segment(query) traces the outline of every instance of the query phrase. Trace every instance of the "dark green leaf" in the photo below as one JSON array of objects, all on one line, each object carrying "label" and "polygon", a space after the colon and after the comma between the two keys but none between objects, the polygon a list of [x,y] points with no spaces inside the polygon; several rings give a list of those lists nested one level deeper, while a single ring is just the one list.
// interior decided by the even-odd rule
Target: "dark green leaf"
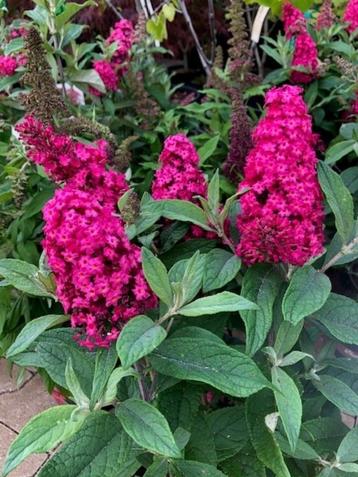
[{"label": "dark green leaf", "polygon": [[69,317],[65,315],[47,315],[35,319],[28,322],[18,335],[14,343],[11,345],[6,354],[7,358],[10,358],[17,354],[22,352],[28,348],[36,339],[42,333],[49,328],[68,321]]},{"label": "dark green leaf", "polygon": [[317,320],[324,325],[333,336],[339,340],[345,343],[358,345],[358,321],[356,317],[358,316],[358,303],[351,299],[345,296],[332,293],[323,307],[313,315],[313,318]]},{"label": "dark green leaf", "polygon": [[243,406],[235,406],[216,410],[208,415],[208,423],[213,434],[216,449],[219,462],[220,462],[233,456],[243,449],[247,443],[249,438],[248,433],[245,414],[245,410]]},{"label": "dark green leaf", "polygon": [[142,400],[132,398],[122,402],[115,412],[125,430],[128,434],[137,444],[151,452],[169,457],[180,457],[181,455],[167,421],[163,415],[152,405]]},{"label": "dark green leaf", "polygon": [[39,271],[37,267],[31,264],[15,259],[0,259],[0,275],[7,280],[7,282],[19,290],[31,295],[47,297],[54,297],[39,280],[38,275]]},{"label": "dark green leaf", "polygon": [[144,274],[149,285],[153,291],[163,302],[169,306],[172,304],[173,296],[168,276],[167,271],[164,265],[149,249],[143,248],[142,251],[143,268]]},{"label": "dark green leaf", "polygon": [[59,385],[66,388],[65,374],[65,370],[68,359],[71,358],[74,371],[79,378],[80,384],[86,395],[90,395],[92,387],[92,383],[94,374],[95,360],[95,353],[91,353],[77,343],[74,338],[77,331],[69,328],[59,329],[46,331],[38,338],[35,350],[43,367],[54,381]]},{"label": "dark green leaf", "polygon": [[134,318],[127,323],[123,329],[117,341],[117,351],[123,367],[127,368],[140,359],[150,353],[165,339],[167,334],[164,328],[159,325],[154,323],[151,319],[143,315],[141,315]]},{"label": "dark green leaf", "polygon": [[252,444],[256,452],[257,456],[265,466],[269,468],[278,477],[291,477],[282,455],[281,451],[273,433],[267,427],[265,421],[266,416],[272,412],[271,401],[271,397],[268,391],[261,391],[261,392],[249,398],[246,403],[246,413],[249,432]]},{"label": "dark green leaf", "polygon": [[208,314],[208,315],[223,312],[230,312],[244,310],[256,309],[257,305],[246,299],[236,294],[226,291],[208,297],[200,298],[178,310],[178,314],[185,316],[198,316]]},{"label": "dark green leaf", "polygon": [[273,305],[280,288],[281,282],[281,278],[277,271],[272,267],[267,265],[256,265],[248,270],[244,277],[242,289],[242,295],[246,298],[254,302],[258,305],[258,309],[250,311],[242,311],[240,314],[245,324],[246,332],[246,352],[252,356],[262,346],[272,325],[273,313]]},{"label": "dark green leaf", "polygon": [[349,433],[345,436],[340,445],[337,452],[337,459],[341,462],[351,462],[358,461],[358,426],[349,431]]},{"label": "dark green leaf", "polygon": [[214,466],[207,464],[186,460],[177,460],[172,465],[175,471],[175,476],[178,477],[227,477],[221,471],[217,470]]},{"label": "dark green leaf", "polygon": [[345,186],[341,177],[326,164],[320,161],[318,169],[318,173],[321,186],[328,202],[335,216],[337,230],[342,239],[343,243],[347,242],[350,236],[354,224],[353,207],[353,200],[348,190]]},{"label": "dark green leaf", "polygon": [[325,275],[316,270],[312,266],[307,266],[296,270],[293,274],[289,285],[284,296],[282,304],[282,311],[285,319],[295,325],[304,318],[310,315],[321,308],[327,300],[331,289],[331,284],[329,278]]},{"label": "dark green leaf", "polygon": [[95,411],[88,416],[81,429],[47,462],[40,472],[39,477],[93,477],[97,476],[104,477],[132,477],[141,465],[135,458],[140,451],[123,430],[117,418],[112,414],[101,411]]},{"label": "dark green leaf", "polygon": [[236,255],[221,249],[215,249],[206,254],[206,262],[203,286],[204,293],[220,288],[221,288],[235,278],[241,267],[241,260]]},{"label": "dark green leaf", "polygon": [[280,368],[274,366],[272,369],[272,382],[275,387],[274,393],[278,409],[283,425],[286,434],[292,451],[295,450],[298,440],[300,432],[302,416],[302,404],[299,392],[295,383],[291,377],[284,371]]},{"label": "dark green leaf", "polygon": [[25,426],[17,437],[12,443],[6,458],[2,475],[5,477],[22,462],[25,458],[34,453],[43,453],[55,447],[61,442],[68,438],[79,429],[83,421],[83,416],[77,414],[77,419],[71,419],[72,413],[77,407],[73,405],[64,405],[51,408],[32,418]]},{"label": "dark green leaf", "polygon": [[321,375],[319,381],[315,381],[314,383],[317,388],[325,397],[342,411],[350,415],[354,416],[358,415],[358,395],[346,384],[342,381],[334,377],[327,375]]},{"label": "dark green leaf", "polygon": [[184,338],[173,338],[167,340],[153,352],[150,358],[153,367],[161,373],[181,379],[204,382],[214,387],[233,396],[245,397],[256,392],[269,384],[255,363],[247,356],[225,345],[206,339]]}]

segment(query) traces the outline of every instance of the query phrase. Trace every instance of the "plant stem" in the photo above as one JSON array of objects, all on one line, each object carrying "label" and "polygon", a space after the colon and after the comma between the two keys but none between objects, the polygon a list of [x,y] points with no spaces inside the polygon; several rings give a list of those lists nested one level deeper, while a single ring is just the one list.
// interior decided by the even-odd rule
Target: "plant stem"
[{"label": "plant stem", "polygon": [[208,10],[209,24],[211,40],[211,49],[210,60],[210,64],[213,65],[215,59],[216,41],[216,36],[215,17],[215,13],[214,4],[213,0],[208,0]]},{"label": "plant stem", "polygon": [[358,236],[351,241],[351,242],[346,245],[343,245],[342,249],[327,262],[319,271],[324,273],[324,272],[332,266],[339,260],[345,256],[352,252],[355,246],[358,245]]},{"label": "plant stem", "polygon": [[201,63],[206,74],[209,78],[211,75],[211,71],[210,64],[204,52],[197,35],[192,23],[191,18],[187,9],[186,5],[185,0],[179,0],[179,4],[183,15],[186,22],[193,38]]},{"label": "plant stem", "polygon": [[108,5],[118,18],[123,19],[123,17],[120,12],[116,9],[111,0],[105,0],[106,4]]}]

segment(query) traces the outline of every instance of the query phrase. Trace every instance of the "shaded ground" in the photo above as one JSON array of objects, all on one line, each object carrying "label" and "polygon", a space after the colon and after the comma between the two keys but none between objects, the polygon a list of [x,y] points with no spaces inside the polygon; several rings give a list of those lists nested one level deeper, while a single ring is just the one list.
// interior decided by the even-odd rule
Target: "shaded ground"
[{"label": "shaded ground", "polygon": [[[6,454],[12,441],[14,440],[21,429],[29,420],[33,416],[55,404],[53,400],[46,392],[40,378],[33,372],[27,370],[22,385],[18,388],[16,382],[18,371],[15,367],[10,378],[8,364],[4,359],[0,359],[0,469],[2,468]],[[9,477],[35,477],[38,471],[49,456],[45,454],[31,456],[21,465],[17,469],[10,473]]]}]

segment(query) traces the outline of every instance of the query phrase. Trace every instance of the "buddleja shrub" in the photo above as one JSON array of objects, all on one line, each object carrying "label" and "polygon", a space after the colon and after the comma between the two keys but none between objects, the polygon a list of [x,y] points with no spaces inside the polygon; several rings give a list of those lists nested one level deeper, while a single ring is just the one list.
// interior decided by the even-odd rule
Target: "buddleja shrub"
[{"label": "buddleja shrub", "polygon": [[[316,140],[300,87],[287,85],[267,91],[264,115],[252,136],[254,146],[246,159],[244,178],[231,198],[221,201],[220,174],[215,172],[208,184],[199,167],[199,157],[193,145],[182,133],[167,138],[149,194],[144,192],[139,205],[123,174],[107,168],[116,146],[103,140],[90,144],[78,140],[32,112],[16,127],[29,160],[43,167],[48,177],[59,185],[44,209],[44,253],[38,267],[16,259],[0,259],[5,308],[12,297],[35,297],[55,313],[30,320],[7,349],[6,357],[16,365],[36,367],[62,397],[63,403],[39,414],[26,424],[10,447],[2,473],[6,477],[31,454],[56,450],[39,472],[39,477],[224,477],[348,477],[358,474],[358,430],[345,426],[343,416],[358,416],[357,366],[352,351],[358,343],[358,303],[351,298],[333,292],[328,272],[334,267],[342,267],[358,258],[358,232],[352,194],[326,157],[318,163],[315,152]],[[324,222],[334,229],[334,237],[324,250]]]},{"label": "buddleja shrub", "polygon": [[[325,255],[311,264],[290,268],[267,264],[255,264],[248,268],[242,266],[240,259],[217,238],[237,197],[229,199],[222,207],[219,203],[219,175],[215,175],[209,185],[207,200],[202,199],[203,208],[188,201],[143,198],[139,219],[126,230],[132,240],[139,235],[144,240],[163,218],[173,221],[170,227],[188,224],[198,226],[212,234],[211,238],[191,239],[173,246],[174,236],[166,232],[159,245],[159,257],[147,247],[142,248],[142,266],[146,280],[158,299],[158,307],[127,322],[113,346],[91,350],[77,344],[79,329],[53,328],[68,319],[65,315],[51,315],[38,318],[27,324],[6,354],[16,364],[36,366],[45,370],[69,403],[54,407],[34,417],[22,430],[10,448],[3,471],[5,477],[30,454],[48,451],[62,444],[40,471],[39,476],[189,476],[332,476],[355,475],[358,468],[358,432],[343,425],[341,414],[358,415],[358,396],[355,385],[356,361],[337,354],[343,343],[358,344],[357,325],[358,305],[354,300],[331,292],[330,280],[324,272],[331,267],[354,259],[357,253],[352,198],[339,175],[323,162],[318,166],[321,186],[336,220],[337,234]],[[0,272],[7,283],[26,293],[54,299],[54,291],[45,275],[35,267],[16,260],[0,260]],[[241,330],[240,315],[245,324],[246,336]]]}]

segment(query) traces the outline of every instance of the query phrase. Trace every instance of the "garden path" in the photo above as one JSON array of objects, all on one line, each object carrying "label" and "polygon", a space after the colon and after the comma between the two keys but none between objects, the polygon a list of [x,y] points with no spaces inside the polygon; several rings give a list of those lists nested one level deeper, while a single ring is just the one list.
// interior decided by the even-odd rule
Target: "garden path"
[{"label": "garden path", "polygon": [[[17,386],[16,381],[19,370],[15,366],[10,377],[8,364],[5,359],[0,359],[0,469],[2,468],[6,454],[12,441],[14,440],[21,429],[28,421],[31,417],[48,408],[56,404],[54,400],[48,395],[40,378],[37,374],[31,371],[26,371],[24,379],[20,387]],[[9,477],[35,477],[41,467],[48,458],[45,454],[31,456],[15,470],[10,473]]]}]

